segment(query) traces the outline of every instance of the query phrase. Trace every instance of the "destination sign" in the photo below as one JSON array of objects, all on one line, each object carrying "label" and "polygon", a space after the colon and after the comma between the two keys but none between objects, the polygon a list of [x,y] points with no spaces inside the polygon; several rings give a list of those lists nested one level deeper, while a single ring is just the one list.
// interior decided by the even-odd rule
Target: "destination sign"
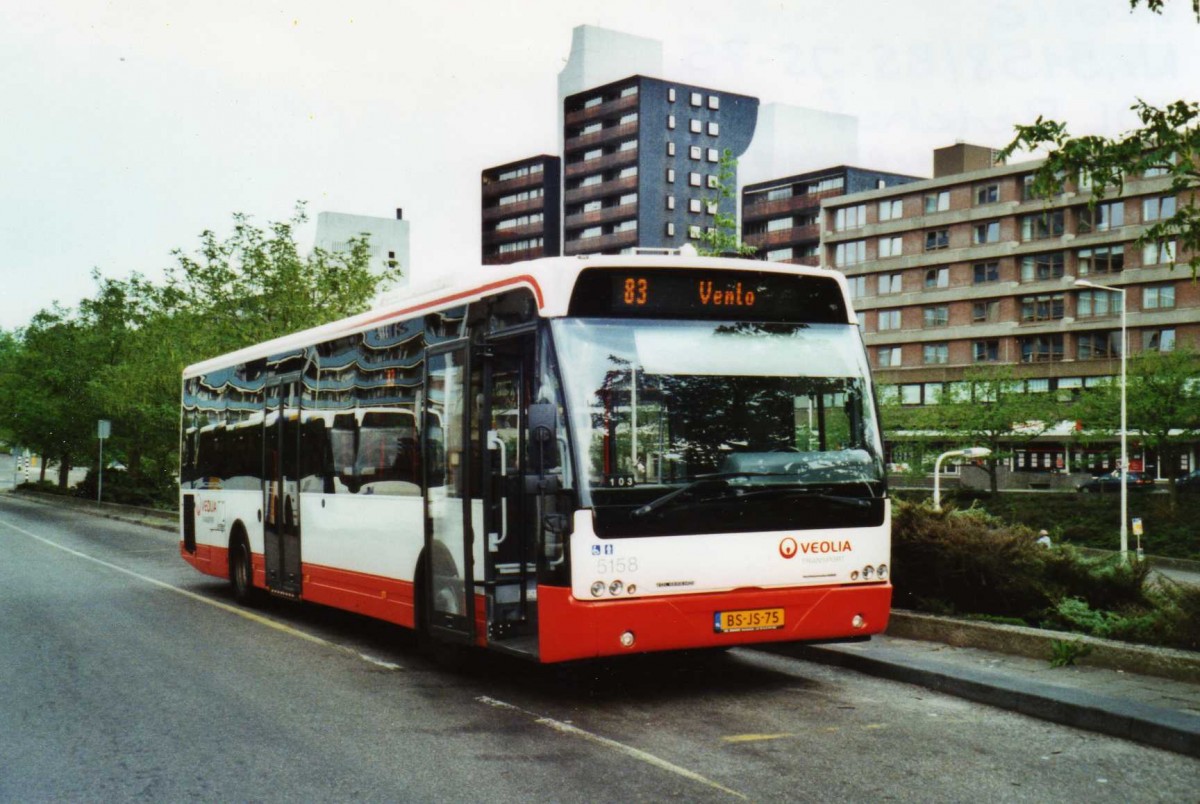
[{"label": "destination sign", "polygon": [[759,271],[728,271],[672,269],[624,270],[590,269],[580,274],[569,309],[570,315],[590,317],[631,317],[705,319],[793,323],[847,323],[847,314],[838,284],[830,277],[782,274]]}]

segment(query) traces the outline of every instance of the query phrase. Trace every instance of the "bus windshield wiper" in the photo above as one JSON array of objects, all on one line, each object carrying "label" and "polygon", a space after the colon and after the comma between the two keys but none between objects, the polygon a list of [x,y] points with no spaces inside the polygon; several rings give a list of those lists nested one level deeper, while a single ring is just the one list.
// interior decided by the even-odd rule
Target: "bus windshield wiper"
[{"label": "bus windshield wiper", "polygon": [[766,488],[747,492],[743,497],[750,497],[766,495],[780,495],[786,498],[795,497],[805,497],[847,506],[861,508],[870,508],[871,500],[867,498],[838,495],[801,488]]},{"label": "bus windshield wiper", "polygon": [[729,486],[728,480],[733,478],[752,477],[769,477],[792,476],[789,472],[774,472],[735,471],[698,476],[695,480],[673,491],[667,493],[634,510],[630,516],[637,518],[645,516],[663,507],[671,504],[683,497],[705,487],[711,487],[715,489],[723,489]]}]

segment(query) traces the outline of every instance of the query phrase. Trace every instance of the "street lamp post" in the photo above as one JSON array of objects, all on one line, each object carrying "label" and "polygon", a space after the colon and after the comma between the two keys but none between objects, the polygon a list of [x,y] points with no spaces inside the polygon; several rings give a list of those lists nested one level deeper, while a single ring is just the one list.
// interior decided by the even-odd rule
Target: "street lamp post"
[{"label": "street lamp post", "polygon": [[1120,294],[1121,304],[1121,342],[1120,365],[1120,456],[1121,485],[1120,492],[1120,554],[1123,561],[1128,559],[1128,462],[1127,439],[1127,316],[1126,289],[1094,283],[1083,279],[1076,279],[1073,284],[1077,287],[1084,287],[1103,290]]},{"label": "street lamp post", "polygon": [[983,458],[991,455],[991,449],[982,447],[972,447],[948,451],[938,456],[935,462],[935,472],[933,501],[934,509],[940,511],[940,483],[941,465],[944,459],[952,457]]}]

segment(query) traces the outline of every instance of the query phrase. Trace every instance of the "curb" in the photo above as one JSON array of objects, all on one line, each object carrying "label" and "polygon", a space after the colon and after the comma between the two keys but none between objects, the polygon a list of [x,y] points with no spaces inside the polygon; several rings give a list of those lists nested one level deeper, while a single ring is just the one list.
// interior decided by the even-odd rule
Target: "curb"
[{"label": "curb", "polygon": [[886,632],[890,636],[943,643],[956,647],[967,647],[1049,661],[1053,654],[1053,643],[1065,641],[1078,642],[1091,648],[1091,654],[1076,660],[1079,664],[1200,684],[1200,653],[1120,642],[1066,632],[1056,632],[1026,627],[979,622],[894,610]]},{"label": "curb", "polygon": [[22,490],[16,490],[9,493],[26,500],[55,507],[68,507],[99,517],[145,526],[166,532],[177,533],[179,529],[179,512],[127,505],[94,501],[71,497],[47,494]]},{"label": "curb", "polygon": [[935,663],[907,656],[902,663],[856,652],[854,646],[801,646],[777,649],[791,656],[823,664],[852,669],[869,675],[919,686],[969,700],[1060,724],[1145,744],[1200,759],[1200,718],[1169,709],[1115,699],[1079,690],[1059,687],[1032,680],[1019,680],[981,670],[956,668],[952,673]]}]

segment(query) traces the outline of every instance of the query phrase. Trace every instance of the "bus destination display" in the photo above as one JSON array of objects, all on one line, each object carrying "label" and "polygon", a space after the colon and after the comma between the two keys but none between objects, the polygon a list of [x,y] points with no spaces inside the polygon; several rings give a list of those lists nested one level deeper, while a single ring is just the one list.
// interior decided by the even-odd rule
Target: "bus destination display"
[{"label": "bus destination display", "polygon": [[613,271],[593,269],[581,275],[571,302],[571,314],[585,316],[708,319],[802,323],[846,323],[846,314],[838,285],[831,278],[780,274],[757,271],[702,271],[653,269],[634,271]]}]

